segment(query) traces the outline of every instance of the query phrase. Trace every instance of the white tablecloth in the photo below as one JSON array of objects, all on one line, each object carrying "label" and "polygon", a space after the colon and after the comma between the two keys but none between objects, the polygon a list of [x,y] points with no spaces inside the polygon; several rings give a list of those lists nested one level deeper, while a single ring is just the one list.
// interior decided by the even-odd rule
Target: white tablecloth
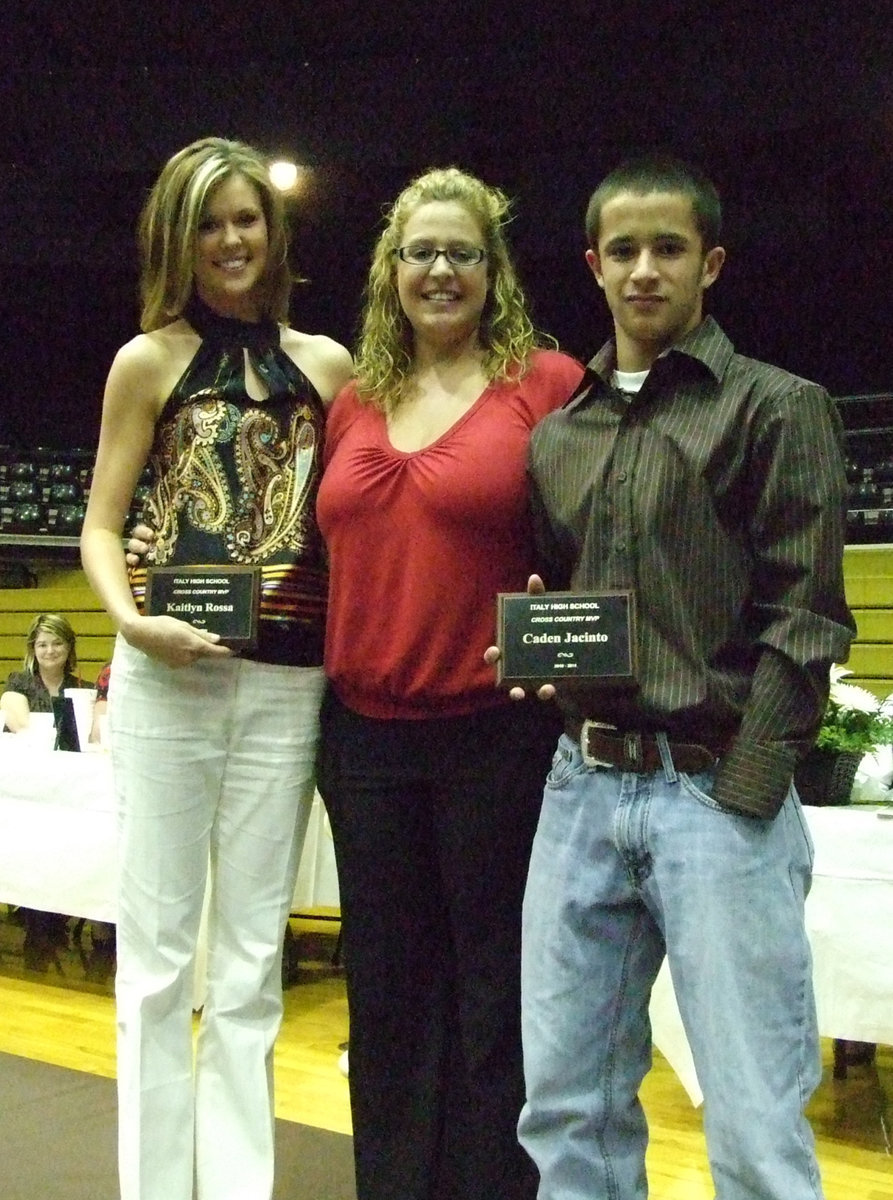
[{"label": "white tablecloth", "polygon": [[[30,744],[18,735],[0,734],[0,902],[99,920],[115,922],[116,818],[110,759],[103,751],[80,753],[56,752]],[[311,814],[293,904],[295,912],[318,906],[338,906],[339,898],[331,835],[322,801],[317,794]]]},{"label": "white tablecloth", "polygon": [[[105,753],[58,753],[24,744],[16,735],[0,734],[0,902],[114,922],[115,814],[110,761]],[[893,811],[860,807],[804,809],[816,848],[813,885],[805,910],[814,959],[814,975],[820,1032],[823,1036],[893,1044]],[[324,808],[318,795],[313,806],[293,903],[294,911],[339,904],[333,849]],[[697,1104],[701,1096],[666,963],[653,990],[651,1014],[655,1045],[667,1058]]]},{"label": "white tablecloth", "polygon": [[[814,959],[814,981],[820,1034],[826,1037],[893,1044],[893,813],[891,809],[852,806],[840,808],[808,807],[803,808],[816,847],[812,888],[806,904],[806,922]],[[671,1063],[695,1103],[700,1103],[702,1097],[665,962],[652,994],[651,1017],[655,1045]]]}]

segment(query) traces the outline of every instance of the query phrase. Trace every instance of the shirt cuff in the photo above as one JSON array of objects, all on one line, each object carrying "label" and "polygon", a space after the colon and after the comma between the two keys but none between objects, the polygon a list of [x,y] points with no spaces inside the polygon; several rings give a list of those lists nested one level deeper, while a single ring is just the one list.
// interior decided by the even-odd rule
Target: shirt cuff
[{"label": "shirt cuff", "polygon": [[724,808],[756,818],[773,819],[780,810],[789,792],[798,755],[794,747],[784,743],[760,743],[741,738],[734,741],[717,766],[712,798]]}]

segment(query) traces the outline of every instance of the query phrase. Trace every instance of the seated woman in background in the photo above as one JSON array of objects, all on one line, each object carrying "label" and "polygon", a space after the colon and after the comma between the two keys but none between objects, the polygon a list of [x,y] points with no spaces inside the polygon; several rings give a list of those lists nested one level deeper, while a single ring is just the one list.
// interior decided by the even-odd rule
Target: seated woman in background
[{"label": "seated woman in background", "polygon": [[82,686],[77,673],[77,662],[75,633],[66,618],[58,614],[42,613],[35,617],[28,631],[22,670],[10,674],[0,698],[0,710],[4,716],[6,728],[13,732],[20,732],[28,727],[31,713],[52,713],[52,699],[63,694],[65,688]]},{"label": "seated woman in background", "polygon": [[[76,637],[72,627],[63,615],[42,612],[34,618],[28,630],[22,670],[10,674],[0,698],[0,707],[8,730],[18,733],[28,728],[31,713],[51,713],[53,698],[63,694],[65,688],[82,686],[77,673]],[[67,915],[18,908],[16,918],[26,931],[23,953],[26,965],[32,970],[45,963],[42,958],[48,948],[68,944]]]}]

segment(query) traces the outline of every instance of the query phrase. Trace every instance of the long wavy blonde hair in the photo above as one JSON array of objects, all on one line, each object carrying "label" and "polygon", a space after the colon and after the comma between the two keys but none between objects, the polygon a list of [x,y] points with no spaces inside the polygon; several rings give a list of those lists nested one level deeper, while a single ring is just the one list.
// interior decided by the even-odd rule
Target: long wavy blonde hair
[{"label": "long wavy blonde hair", "polygon": [[206,137],[192,143],[174,154],[165,164],[149,194],[139,219],[138,234],[141,267],[140,288],[142,303],[141,328],[145,333],[169,324],[180,315],[192,293],[197,230],[206,204],[215,188],[232,175],[240,175],[256,188],[266,221],[268,241],[267,263],[262,283],[262,316],[287,323],[292,274],[288,262],[287,228],[282,197],[270,181],[267,161],[258,151],[244,143],[217,137]]},{"label": "long wavy blonde hair", "polygon": [[518,379],[528,371],[531,351],[540,346],[555,346],[554,340],[535,330],[527,310],[526,300],[510,257],[504,231],[512,204],[502,191],[455,167],[430,169],[405,187],[385,216],[385,226],[376,243],[366,286],[360,336],[356,357],[358,396],[390,415],[408,395],[413,385],[414,356],[413,333],[399,300],[396,282],[396,250],[401,244],[407,220],[418,207],[433,201],[459,202],[481,226],[487,258],[488,292],[477,335],[485,353],[484,369],[489,379]]}]

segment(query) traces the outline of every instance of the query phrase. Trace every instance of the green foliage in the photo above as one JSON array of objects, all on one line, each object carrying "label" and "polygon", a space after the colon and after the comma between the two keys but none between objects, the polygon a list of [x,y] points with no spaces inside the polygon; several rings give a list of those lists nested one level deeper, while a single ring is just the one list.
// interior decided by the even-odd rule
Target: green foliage
[{"label": "green foliage", "polygon": [[861,708],[852,708],[831,698],[828,702],[824,719],[816,741],[818,747],[839,751],[857,751],[864,754],[874,750],[878,745],[893,743],[893,717],[874,711],[867,711]]}]

